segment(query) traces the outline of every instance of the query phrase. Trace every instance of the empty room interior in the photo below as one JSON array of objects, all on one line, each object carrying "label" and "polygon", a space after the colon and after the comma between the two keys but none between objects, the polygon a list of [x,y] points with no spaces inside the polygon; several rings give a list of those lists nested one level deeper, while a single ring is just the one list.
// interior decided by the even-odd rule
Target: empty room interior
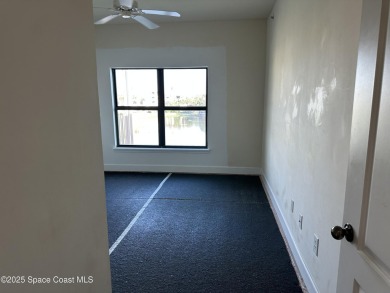
[{"label": "empty room interior", "polygon": [[390,293],[390,193],[387,183],[390,172],[390,150],[388,137],[390,100],[390,0],[241,0],[196,0],[102,0],[78,1],[41,0],[37,1],[0,1],[1,66],[0,109],[0,219],[3,226],[0,241],[0,292],[237,292]]}]

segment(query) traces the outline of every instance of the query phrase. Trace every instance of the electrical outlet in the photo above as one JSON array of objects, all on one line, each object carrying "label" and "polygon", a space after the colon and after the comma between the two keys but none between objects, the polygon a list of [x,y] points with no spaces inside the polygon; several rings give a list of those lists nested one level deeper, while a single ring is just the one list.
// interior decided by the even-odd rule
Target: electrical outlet
[{"label": "electrical outlet", "polygon": [[295,212],[294,211],[294,202],[295,201],[291,200],[291,213]]},{"label": "electrical outlet", "polygon": [[303,219],[303,214],[302,216],[300,213],[298,223],[299,223],[299,227],[302,231]]},{"label": "electrical outlet", "polygon": [[317,256],[318,256],[319,246],[319,239],[317,235],[315,234],[314,233],[313,249],[313,253]]}]

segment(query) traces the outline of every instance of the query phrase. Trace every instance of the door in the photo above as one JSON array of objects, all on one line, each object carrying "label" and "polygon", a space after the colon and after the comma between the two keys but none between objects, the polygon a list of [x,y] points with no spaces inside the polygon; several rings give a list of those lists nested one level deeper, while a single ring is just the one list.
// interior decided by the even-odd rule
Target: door
[{"label": "door", "polygon": [[341,247],[337,293],[390,293],[390,287],[390,53],[389,0],[363,0],[363,8],[354,104],[352,126],[349,164],[344,215],[344,223],[350,223],[354,230],[354,238],[352,242],[342,240]]}]

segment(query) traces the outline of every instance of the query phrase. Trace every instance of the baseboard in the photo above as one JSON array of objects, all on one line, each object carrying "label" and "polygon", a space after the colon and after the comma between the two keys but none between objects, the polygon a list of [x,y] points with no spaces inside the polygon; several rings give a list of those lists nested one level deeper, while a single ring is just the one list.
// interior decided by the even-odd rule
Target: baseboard
[{"label": "baseboard", "polygon": [[161,172],[184,173],[194,173],[217,174],[226,174],[249,175],[261,175],[261,169],[254,167],[235,167],[213,166],[188,166],[166,165],[139,165],[117,164],[104,164],[104,171],[130,172]]},{"label": "baseboard", "polygon": [[283,236],[289,251],[291,257],[295,267],[302,286],[305,292],[313,293],[317,293],[319,292],[316,287],[304,262],[301,256],[284,217],[281,209],[269,184],[264,175],[261,175],[260,178],[273,211],[281,232]]}]

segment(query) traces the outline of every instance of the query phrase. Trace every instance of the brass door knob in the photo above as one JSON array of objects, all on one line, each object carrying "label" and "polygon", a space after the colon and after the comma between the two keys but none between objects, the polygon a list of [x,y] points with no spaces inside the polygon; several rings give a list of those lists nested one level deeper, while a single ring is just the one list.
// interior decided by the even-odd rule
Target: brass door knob
[{"label": "brass door knob", "polygon": [[339,226],[334,226],[331,230],[331,234],[334,239],[339,240],[343,239],[345,237],[348,242],[352,242],[354,237],[353,229],[351,225],[348,223],[346,224],[345,224],[343,228]]}]

